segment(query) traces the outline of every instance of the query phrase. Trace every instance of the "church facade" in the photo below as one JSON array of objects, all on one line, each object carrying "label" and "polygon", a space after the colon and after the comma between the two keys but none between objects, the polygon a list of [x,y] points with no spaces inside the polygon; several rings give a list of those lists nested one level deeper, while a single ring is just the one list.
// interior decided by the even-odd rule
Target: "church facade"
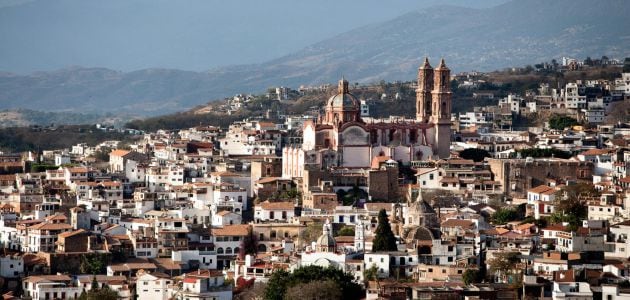
[{"label": "church facade", "polygon": [[432,68],[426,57],[418,72],[418,87],[416,91],[416,119],[383,119],[361,118],[360,101],[349,92],[348,81],[343,79],[339,81],[337,94],[329,98],[323,112],[316,121],[306,121],[303,127],[303,142],[301,147],[284,147],[283,152],[283,177],[302,177],[305,166],[313,166],[323,169],[331,167],[354,168],[370,168],[373,158],[386,156],[405,165],[412,161],[420,161],[435,158],[446,158],[450,155],[452,94],[450,90],[450,71],[442,58],[438,67]]}]

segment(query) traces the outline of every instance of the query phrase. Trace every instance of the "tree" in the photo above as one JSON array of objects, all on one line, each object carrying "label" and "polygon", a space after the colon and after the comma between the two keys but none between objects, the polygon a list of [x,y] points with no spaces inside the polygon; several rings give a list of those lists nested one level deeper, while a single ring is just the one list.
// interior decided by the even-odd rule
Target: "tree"
[{"label": "tree", "polygon": [[95,275],[94,274],[91,284],[91,290],[95,290],[99,289],[98,281],[97,280]]},{"label": "tree", "polygon": [[568,152],[553,148],[544,148],[546,149],[538,148],[529,148],[525,149],[518,150],[522,157],[530,157],[534,158],[547,157],[551,157],[567,159],[573,156],[570,152]]},{"label": "tree", "polygon": [[492,220],[495,224],[502,225],[512,221],[518,220],[519,219],[519,215],[517,211],[515,209],[511,208],[499,208],[492,216]]},{"label": "tree", "polygon": [[376,264],[372,264],[371,267],[365,269],[363,273],[364,277],[365,282],[366,280],[366,284],[367,286],[367,282],[371,280],[378,280],[378,268]]},{"label": "tree", "polygon": [[264,294],[266,286],[266,283],[256,282],[252,286],[239,291],[238,289],[234,291],[233,298],[235,300],[246,300],[263,299]]},{"label": "tree", "polygon": [[103,285],[103,287],[99,288],[93,288],[86,292],[85,291],[77,298],[80,300],[117,300],[118,298],[118,294],[117,292],[110,289],[107,285]]},{"label": "tree", "polygon": [[98,162],[108,162],[109,160],[109,156],[112,149],[104,147],[94,152],[91,156],[95,158]]},{"label": "tree", "polygon": [[253,230],[250,226],[248,229],[247,235],[243,237],[243,239],[240,244],[240,246],[239,255],[241,259],[244,259],[246,255],[251,255],[256,256],[258,251],[258,239]]},{"label": "tree", "polygon": [[478,283],[482,281],[481,274],[481,272],[477,269],[468,269],[463,273],[462,277],[464,284],[469,285],[472,283]]},{"label": "tree", "polygon": [[576,184],[565,186],[555,194],[555,199],[556,213],[552,214],[550,220],[554,223],[566,222],[569,223],[568,230],[575,231],[580,226],[582,221],[588,217],[587,207],[583,203],[583,197],[596,197],[600,194],[594,187],[593,185],[585,183],[578,183]]},{"label": "tree", "polygon": [[345,226],[342,228],[337,232],[338,236],[354,236],[355,234],[355,232],[354,227],[350,226]]},{"label": "tree", "polygon": [[472,160],[476,162],[480,162],[484,160],[484,158],[488,157],[492,157],[491,156],[488,151],[484,150],[485,149],[471,148],[467,148],[469,149],[465,149],[459,153],[460,158],[468,159]]},{"label": "tree", "polygon": [[322,223],[320,222],[315,222],[308,224],[306,228],[300,232],[301,241],[305,244],[303,245],[309,245],[313,242],[317,240],[318,237],[322,235]]},{"label": "tree", "polygon": [[324,267],[311,265],[311,266],[302,267],[295,269],[292,273],[282,270],[275,271],[270,278],[265,289],[264,298],[271,300],[279,300],[284,299],[289,289],[298,285],[308,283],[320,283],[327,280],[334,282],[340,290],[341,299],[360,299],[363,293],[361,287],[353,281],[354,279],[352,275],[334,267],[322,268]]},{"label": "tree", "polygon": [[332,300],[337,299],[343,299],[342,297],[341,288],[337,284],[337,283],[329,279],[321,282],[315,282],[313,281],[305,283],[300,283],[288,289],[285,296],[285,299],[328,299]]},{"label": "tree", "polygon": [[382,251],[396,251],[397,249],[396,239],[392,231],[385,209],[380,209],[378,217],[378,225],[376,230],[372,249],[373,252]]},{"label": "tree", "polygon": [[560,130],[579,124],[577,120],[571,117],[562,115],[554,115],[550,117],[549,122],[549,127],[553,129]]},{"label": "tree", "polygon": [[110,261],[110,253],[87,253],[89,254],[82,255],[79,268],[81,273],[86,274],[101,274],[106,272],[106,267]]},{"label": "tree", "polygon": [[505,275],[510,274],[515,267],[516,263],[520,262],[519,256],[520,252],[497,252],[487,263],[490,267],[491,273],[497,273],[501,276]]}]

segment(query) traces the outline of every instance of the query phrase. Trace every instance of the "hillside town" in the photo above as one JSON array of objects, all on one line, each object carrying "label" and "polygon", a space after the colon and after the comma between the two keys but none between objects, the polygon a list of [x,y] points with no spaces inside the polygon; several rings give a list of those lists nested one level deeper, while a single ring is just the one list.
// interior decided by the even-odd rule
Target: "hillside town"
[{"label": "hillside town", "polygon": [[[352,94],[357,87],[342,77],[323,105],[302,114],[282,114],[268,110],[263,116],[236,121],[226,127],[203,125],[176,130],[132,131],[138,138],[133,142],[110,140],[92,146],[84,142],[65,149],[0,153],[0,270],[4,299],[80,299],[91,291],[106,290],[123,300],[176,299],[283,299],[282,280],[309,270],[347,274],[348,283],[322,280],[331,292],[343,289],[345,294],[327,299],[630,299],[630,82],[630,72],[614,78],[574,80],[558,87],[547,81],[525,94],[512,93],[497,100],[479,72],[452,74],[445,59],[420,61],[416,80],[409,85],[415,93],[414,117],[395,116],[377,117],[369,102]],[[461,88],[471,89],[476,99],[494,99],[497,104],[454,113],[453,81]],[[332,87],[325,85],[317,87],[273,88],[263,97],[272,102],[290,101],[294,96]],[[256,99],[239,93],[217,107],[201,109],[199,113],[217,109],[230,116]],[[575,70],[590,64],[622,66],[618,60],[580,61],[566,57],[556,64],[535,67]],[[523,118],[544,119],[543,126],[521,127]],[[348,284],[361,291],[347,297]]]}]

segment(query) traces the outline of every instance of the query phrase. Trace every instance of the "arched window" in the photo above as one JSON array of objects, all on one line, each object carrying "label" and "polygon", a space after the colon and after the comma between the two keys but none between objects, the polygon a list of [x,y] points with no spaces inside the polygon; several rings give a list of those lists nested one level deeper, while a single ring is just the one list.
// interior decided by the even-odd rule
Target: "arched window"
[{"label": "arched window", "polygon": [[276,238],[276,231],[274,230],[272,230],[270,234],[270,238]]},{"label": "arched window", "polygon": [[267,247],[263,244],[259,244],[258,247],[258,251],[261,252],[265,252],[267,251]]},{"label": "arched window", "polygon": [[227,247],[225,251],[225,254],[232,254],[232,248],[231,247]]},{"label": "arched window", "polygon": [[219,247],[218,249],[217,247],[217,254],[223,254],[224,252],[223,248]]}]

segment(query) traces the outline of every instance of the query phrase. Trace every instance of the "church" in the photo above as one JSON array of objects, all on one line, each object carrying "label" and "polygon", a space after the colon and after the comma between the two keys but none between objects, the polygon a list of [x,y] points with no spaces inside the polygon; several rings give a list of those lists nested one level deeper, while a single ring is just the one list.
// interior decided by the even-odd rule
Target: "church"
[{"label": "church", "polygon": [[282,150],[283,177],[302,177],[306,165],[316,166],[322,169],[331,167],[354,168],[370,168],[374,157],[387,157],[403,164],[408,164],[412,161],[420,161],[439,158],[446,158],[450,155],[452,94],[450,90],[450,71],[443,58],[435,69],[430,64],[427,57],[418,71],[416,97],[416,119],[386,119],[360,118],[360,102],[349,90],[348,80],[339,80],[337,94],[329,98],[323,112],[316,121],[306,121],[303,127],[303,142],[301,147],[287,147]]}]

